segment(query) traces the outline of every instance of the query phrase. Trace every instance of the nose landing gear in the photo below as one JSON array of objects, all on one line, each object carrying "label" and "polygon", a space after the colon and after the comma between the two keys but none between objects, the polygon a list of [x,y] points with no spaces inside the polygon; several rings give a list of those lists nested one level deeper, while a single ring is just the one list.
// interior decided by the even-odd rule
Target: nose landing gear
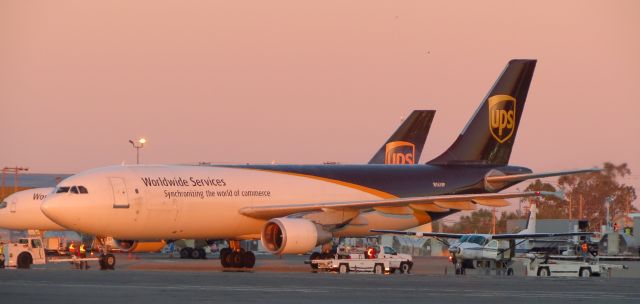
[{"label": "nose landing gear", "polygon": [[254,253],[251,251],[246,251],[240,247],[240,241],[234,240],[229,241],[230,248],[225,248],[221,249],[220,254],[221,265],[225,268],[253,268],[255,264],[256,259]]}]

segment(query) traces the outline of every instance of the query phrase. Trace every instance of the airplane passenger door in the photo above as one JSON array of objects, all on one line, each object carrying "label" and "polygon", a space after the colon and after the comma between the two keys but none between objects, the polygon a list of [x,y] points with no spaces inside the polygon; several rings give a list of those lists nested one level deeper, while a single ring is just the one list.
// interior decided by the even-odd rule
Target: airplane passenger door
[{"label": "airplane passenger door", "polygon": [[15,213],[16,211],[16,201],[12,201],[10,202],[9,203],[9,210],[11,213]]},{"label": "airplane passenger door", "polygon": [[129,208],[129,203],[125,184],[124,179],[112,177],[113,178],[109,178],[113,190],[114,200],[113,208]]}]

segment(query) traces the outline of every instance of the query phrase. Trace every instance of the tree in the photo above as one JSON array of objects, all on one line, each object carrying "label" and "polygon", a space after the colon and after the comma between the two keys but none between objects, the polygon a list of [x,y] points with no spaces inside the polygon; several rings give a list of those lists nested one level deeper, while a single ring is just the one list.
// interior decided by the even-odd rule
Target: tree
[{"label": "tree", "polygon": [[[637,210],[631,203],[638,198],[634,187],[619,182],[618,179],[632,174],[626,163],[616,165],[608,162],[603,164],[603,168],[602,172],[584,174],[563,176],[558,179],[558,184],[564,189],[566,197],[572,200],[572,213],[576,218],[580,216],[588,220],[592,229],[606,223],[606,214],[605,203],[609,197],[612,201],[609,211],[612,217],[617,214],[626,214]],[[582,210],[579,209],[582,201]]]},{"label": "tree", "polygon": [[[553,219],[568,218],[568,201],[562,199],[562,198],[554,196],[541,196],[534,198],[522,198],[520,202],[536,202],[538,209],[537,218],[546,219]],[[525,188],[525,191],[540,191],[557,192],[557,190],[551,183],[542,182],[539,178],[534,181]]]}]

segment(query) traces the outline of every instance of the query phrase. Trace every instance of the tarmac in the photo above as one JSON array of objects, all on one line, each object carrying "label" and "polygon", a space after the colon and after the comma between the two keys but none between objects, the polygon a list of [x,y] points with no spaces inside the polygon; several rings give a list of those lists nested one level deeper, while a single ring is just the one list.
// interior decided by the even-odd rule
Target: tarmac
[{"label": "tarmac", "polygon": [[615,270],[603,277],[581,278],[557,278],[525,277],[523,268],[516,267],[516,275],[511,277],[480,274],[472,272],[464,276],[452,275],[452,269],[445,258],[435,257],[417,257],[411,274],[378,275],[359,273],[340,274],[332,273],[312,273],[308,265],[302,264],[308,256],[288,256],[281,258],[268,255],[259,255],[256,267],[250,271],[224,271],[215,257],[205,260],[183,260],[158,254],[143,254],[130,259],[125,255],[119,255],[115,271],[100,271],[95,263],[90,270],[76,270],[68,263],[37,265],[28,270],[0,269],[0,303],[73,303],[77,302],[98,303],[199,303],[224,302],[245,303],[348,303],[359,302],[374,303],[405,302],[500,303],[573,303],[640,303],[640,262],[618,262],[629,266],[629,270]]}]

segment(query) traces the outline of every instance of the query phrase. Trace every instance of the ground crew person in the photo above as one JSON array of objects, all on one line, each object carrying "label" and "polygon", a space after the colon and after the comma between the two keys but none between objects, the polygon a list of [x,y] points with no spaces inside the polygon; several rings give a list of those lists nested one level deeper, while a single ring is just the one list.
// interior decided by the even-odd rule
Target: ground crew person
[{"label": "ground crew person", "polygon": [[4,243],[2,242],[0,242],[0,268],[4,268],[5,266],[4,248]]},{"label": "ground crew person", "polygon": [[[79,248],[78,253],[78,257],[81,258],[86,258],[86,247],[84,243],[82,243]],[[80,261],[80,264],[79,262],[80,269],[89,269],[87,261]]]},{"label": "ground crew person", "polygon": [[71,243],[69,246],[69,251],[71,255],[75,255],[75,247],[74,243]]},{"label": "ground crew person", "polygon": [[584,261],[586,262],[588,253],[588,245],[586,241],[583,241],[582,246],[581,244],[581,249]]},{"label": "ground crew person", "polygon": [[79,250],[79,257],[84,258],[86,258],[86,250],[85,245],[84,243],[80,245]]}]

